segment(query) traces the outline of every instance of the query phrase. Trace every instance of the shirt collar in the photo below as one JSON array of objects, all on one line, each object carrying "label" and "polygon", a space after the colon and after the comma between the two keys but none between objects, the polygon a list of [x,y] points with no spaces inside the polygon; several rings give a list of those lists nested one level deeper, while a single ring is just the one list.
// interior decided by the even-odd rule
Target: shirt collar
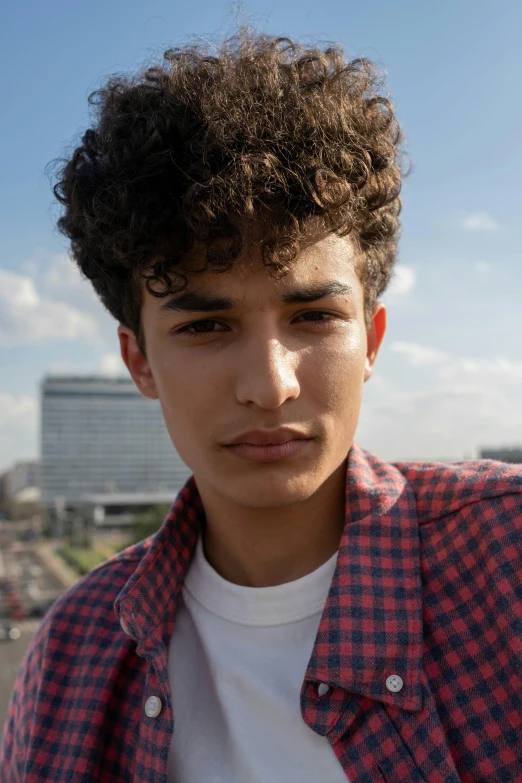
[{"label": "shirt collar", "polygon": [[[313,652],[306,674],[306,680],[327,683],[350,692],[415,712],[422,708],[422,650],[423,634],[419,531],[415,497],[408,482],[397,468],[354,445],[349,453],[346,486],[346,523],[341,540],[337,566],[320,624]],[[391,691],[385,683],[390,675],[399,675],[405,685],[398,692]]]},{"label": "shirt collar", "polygon": [[[415,499],[411,488],[399,469],[353,444],[348,455],[346,481],[346,520],[336,568],[305,679],[310,682],[322,682],[411,711],[421,710],[422,640],[422,604],[419,535]],[[137,642],[140,655],[155,655],[160,647],[168,648],[183,582],[191,561],[204,518],[204,512],[195,481],[192,476],[179,493],[158,533],[146,542],[146,552],[114,603],[115,612]],[[394,673],[403,679],[405,687],[394,693],[387,688],[386,679]]]}]

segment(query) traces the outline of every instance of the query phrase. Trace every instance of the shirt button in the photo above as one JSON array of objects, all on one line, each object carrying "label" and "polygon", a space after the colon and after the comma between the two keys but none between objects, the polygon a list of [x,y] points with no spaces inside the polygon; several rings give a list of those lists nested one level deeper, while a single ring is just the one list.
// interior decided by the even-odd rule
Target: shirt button
[{"label": "shirt button", "polygon": [[398,692],[402,689],[404,684],[402,679],[399,675],[393,674],[388,677],[386,681],[386,686],[390,692]]},{"label": "shirt button", "polygon": [[125,634],[130,635],[130,632],[128,627],[126,623],[122,617],[120,620],[120,623],[121,627]]},{"label": "shirt button", "polygon": [[162,708],[162,704],[161,699],[155,696],[150,696],[147,700],[145,707],[145,711],[147,716],[153,718],[157,717],[160,713]]},{"label": "shirt button", "polygon": [[325,695],[330,689],[329,685],[325,683],[320,683],[318,686],[317,690],[319,697],[321,697]]}]

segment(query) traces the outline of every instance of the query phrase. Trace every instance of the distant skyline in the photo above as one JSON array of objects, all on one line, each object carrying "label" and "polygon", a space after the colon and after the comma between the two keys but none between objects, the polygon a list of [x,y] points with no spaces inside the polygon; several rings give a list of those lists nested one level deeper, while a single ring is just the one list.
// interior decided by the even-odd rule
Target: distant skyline
[{"label": "distant skyline", "polygon": [[191,37],[221,38],[235,29],[235,18],[266,32],[341,43],[350,57],[366,56],[385,68],[391,93],[414,165],[403,186],[403,229],[395,280],[383,299],[389,307],[388,330],[373,378],[366,384],[357,442],[387,460],[476,457],[480,448],[514,447],[522,445],[522,330],[521,326],[522,246],[520,231],[522,164],[522,105],[517,99],[522,71],[522,4],[514,1],[492,5],[481,0],[424,4],[412,0],[347,2],[246,2],[236,18],[227,4],[208,0],[179,6],[166,0],[93,2],[83,5],[54,0],[44,4],[33,1],[3,8],[0,55],[5,75],[0,89],[4,118],[2,176],[0,194],[0,473],[20,460],[39,456],[39,382],[48,372],[128,374],[119,357],[115,324],[68,258],[66,244],[54,227],[59,211],[51,193],[46,164],[70,150],[89,124],[88,94],[114,72],[128,71]]}]

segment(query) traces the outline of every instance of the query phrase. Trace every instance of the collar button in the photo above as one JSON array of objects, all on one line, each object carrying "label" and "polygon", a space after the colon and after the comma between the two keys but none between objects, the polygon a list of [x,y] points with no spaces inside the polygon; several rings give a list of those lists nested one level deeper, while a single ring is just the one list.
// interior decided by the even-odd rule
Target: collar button
[{"label": "collar button", "polygon": [[145,711],[147,716],[153,718],[157,717],[160,713],[162,708],[162,704],[161,699],[155,696],[152,696],[147,699],[145,706]]},{"label": "collar button", "polygon": [[319,697],[326,695],[330,689],[329,685],[325,683],[320,683],[317,688],[317,692]]}]

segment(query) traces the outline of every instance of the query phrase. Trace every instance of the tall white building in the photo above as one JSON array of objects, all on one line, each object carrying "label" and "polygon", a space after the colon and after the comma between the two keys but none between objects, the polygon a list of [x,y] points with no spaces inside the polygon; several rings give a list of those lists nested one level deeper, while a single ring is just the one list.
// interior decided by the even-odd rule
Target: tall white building
[{"label": "tall white building", "polygon": [[141,395],[130,378],[113,379],[94,376],[46,376],[41,384],[41,480],[43,505],[50,507],[57,503],[76,504],[84,501],[87,496],[132,495],[169,496],[173,499],[190,474],[189,470],[173,447],[167,432],[158,400],[148,400]]}]

